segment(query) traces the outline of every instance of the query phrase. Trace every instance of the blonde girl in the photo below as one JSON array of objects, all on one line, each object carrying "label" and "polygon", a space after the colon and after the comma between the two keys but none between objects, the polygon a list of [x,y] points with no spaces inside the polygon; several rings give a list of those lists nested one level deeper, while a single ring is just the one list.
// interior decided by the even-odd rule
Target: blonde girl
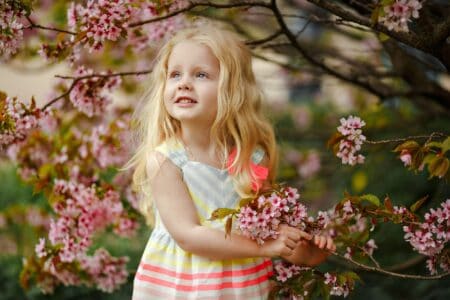
[{"label": "blonde girl", "polygon": [[[213,210],[220,207],[236,207],[240,198],[253,196],[262,185],[269,185],[275,178],[277,153],[273,129],[261,114],[261,93],[256,84],[251,64],[251,54],[245,45],[231,32],[210,27],[185,30],[175,35],[160,51],[152,73],[151,88],[144,105],[136,111],[139,137],[141,143],[136,153],[126,167],[135,167],[133,182],[142,194],[141,207],[144,214],[154,221],[154,226],[135,277],[132,299],[266,299],[270,289],[269,279],[272,274],[271,257],[281,256],[300,263],[319,262],[325,257],[319,248],[334,249],[333,240],[321,237],[313,238],[308,234],[290,226],[280,226],[279,239],[267,241],[261,245],[233,231],[230,237],[225,238],[223,221],[208,221]],[[269,176],[264,180],[255,171],[255,164],[267,169]],[[317,251],[310,251],[311,245],[306,245],[305,240],[311,240]]]}]

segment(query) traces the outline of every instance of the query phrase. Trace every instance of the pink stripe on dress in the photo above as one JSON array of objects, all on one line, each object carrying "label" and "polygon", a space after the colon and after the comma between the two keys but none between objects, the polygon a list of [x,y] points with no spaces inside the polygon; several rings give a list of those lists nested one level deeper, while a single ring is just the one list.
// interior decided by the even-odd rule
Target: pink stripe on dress
[{"label": "pink stripe on dress", "polygon": [[174,277],[180,279],[190,280],[194,279],[211,278],[216,278],[233,277],[250,275],[258,272],[271,266],[272,264],[271,260],[267,260],[262,263],[256,266],[247,269],[233,270],[229,270],[220,272],[202,273],[187,273],[177,272],[164,268],[154,265],[141,262],[141,268],[144,270],[163,274]]}]

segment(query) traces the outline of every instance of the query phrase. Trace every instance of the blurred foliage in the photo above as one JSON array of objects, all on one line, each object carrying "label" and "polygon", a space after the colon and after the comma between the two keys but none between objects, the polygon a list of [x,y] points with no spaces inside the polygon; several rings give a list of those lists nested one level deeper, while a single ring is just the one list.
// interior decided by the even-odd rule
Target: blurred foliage
[{"label": "blurred foliage", "polygon": [[[146,242],[151,230],[143,224],[137,235],[129,238],[119,238],[112,233],[108,232],[97,238],[92,248],[105,247],[113,255],[119,256],[126,255],[131,258],[128,264],[129,280],[121,289],[111,294],[107,294],[92,288],[82,287],[58,287],[53,295],[44,295],[37,287],[33,287],[25,293],[19,283],[19,277],[22,267],[22,257],[34,251],[34,247],[42,233],[37,233],[34,227],[21,224],[17,226],[9,226],[5,228],[0,228],[0,242],[2,250],[0,254],[0,300],[7,300],[28,299],[32,300],[49,299],[84,299],[88,300],[101,299],[110,300],[129,299],[132,291],[132,281]],[[0,209],[0,214],[15,206],[19,203],[23,206],[35,206],[51,211],[47,203],[41,194],[33,195],[31,187],[23,185],[17,175],[15,167],[8,163],[1,163],[0,168]]]}]

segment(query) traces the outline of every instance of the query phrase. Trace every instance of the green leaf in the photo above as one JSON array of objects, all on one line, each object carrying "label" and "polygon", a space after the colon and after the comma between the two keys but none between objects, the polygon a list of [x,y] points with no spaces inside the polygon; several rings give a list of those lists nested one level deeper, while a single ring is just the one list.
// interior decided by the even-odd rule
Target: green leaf
[{"label": "green leaf", "polygon": [[409,141],[405,141],[405,142],[397,146],[393,151],[396,152],[400,152],[403,150],[408,150],[409,152],[413,152],[418,150],[420,147],[420,146],[416,141],[410,140]]},{"label": "green leaf", "polygon": [[242,199],[241,199],[239,203],[239,207],[243,207],[247,205],[252,201],[253,201],[253,198],[244,198]]},{"label": "green leaf", "polygon": [[344,136],[341,133],[337,132],[333,134],[327,142],[327,148],[333,148],[333,146],[337,144],[342,140]]},{"label": "green leaf", "polygon": [[371,15],[371,24],[374,25],[378,22],[380,11],[380,6],[377,6],[373,11]]},{"label": "green leaf", "polygon": [[450,149],[450,137],[447,137],[442,143],[442,152],[444,153]]},{"label": "green leaf", "polygon": [[386,35],[388,34],[383,33],[379,33],[379,35],[378,36],[380,41],[383,42],[384,42],[390,39],[390,36]]},{"label": "green leaf", "polygon": [[433,177],[434,176],[441,178],[445,176],[449,168],[450,163],[448,158],[441,156],[437,156],[429,163],[428,168],[430,175],[429,179]]},{"label": "green leaf", "polygon": [[230,236],[232,227],[232,216],[229,216],[227,220],[225,226],[225,237]]},{"label": "green leaf", "polygon": [[420,149],[413,155],[412,160],[412,167],[416,169],[419,169],[424,161],[425,156],[425,152],[421,149]]},{"label": "green leaf", "polygon": [[344,272],[341,274],[348,278],[350,278],[354,281],[358,281],[362,282],[361,278],[354,272],[350,271],[346,271],[348,272]]},{"label": "green leaf", "polygon": [[212,220],[222,219],[230,215],[238,212],[237,210],[228,208],[219,208],[212,212],[211,217],[207,220],[214,221]]},{"label": "green leaf", "polygon": [[386,196],[384,200],[384,205],[387,211],[392,212],[393,212],[393,206],[391,201],[389,197],[390,196]]},{"label": "green leaf", "polygon": [[442,148],[442,144],[441,142],[431,141],[433,142],[426,143],[425,146],[430,147]]},{"label": "green leaf", "polygon": [[410,211],[413,212],[417,211],[420,207],[424,204],[428,197],[428,195],[424,197],[423,197],[414,203],[414,204],[410,206]]},{"label": "green leaf", "polygon": [[381,206],[380,205],[380,201],[378,197],[372,194],[367,194],[360,196],[360,198],[361,200],[365,200],[369,202],[377,207]]}]

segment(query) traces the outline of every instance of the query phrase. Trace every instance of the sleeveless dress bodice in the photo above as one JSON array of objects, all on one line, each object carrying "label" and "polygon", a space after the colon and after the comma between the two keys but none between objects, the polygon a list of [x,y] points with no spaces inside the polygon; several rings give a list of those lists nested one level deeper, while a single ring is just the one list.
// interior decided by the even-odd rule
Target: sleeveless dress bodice
[{"label": "sleeveless dress bodice", "polygon": [[[255,258],[220,260],[214,260],[196,255],[185,251],[181,249],[167,231],[162,222],[155,208],[155,225],[145,249],[135,277],[132,300],[175,299],[200,299],[204,300],[233,299],[267,299],[270,287],[269,278],[272,274],[272,261],[268,258]],[[231,178],[226,169],[219,169],[203,163],[189,160],[185,149],[180,142],[173,140],[163,143],[155,149],[160,152],[181,170],[186,185],[197,210],[199,219],[202,225],[224,231],[224,220],[208,220],[215,209],[222,207],[236,208],[240,199],[234,188]],[[253,163],[258,163],[262,160],[264,153],[261,149],[256,149],[252,156]]]}]

